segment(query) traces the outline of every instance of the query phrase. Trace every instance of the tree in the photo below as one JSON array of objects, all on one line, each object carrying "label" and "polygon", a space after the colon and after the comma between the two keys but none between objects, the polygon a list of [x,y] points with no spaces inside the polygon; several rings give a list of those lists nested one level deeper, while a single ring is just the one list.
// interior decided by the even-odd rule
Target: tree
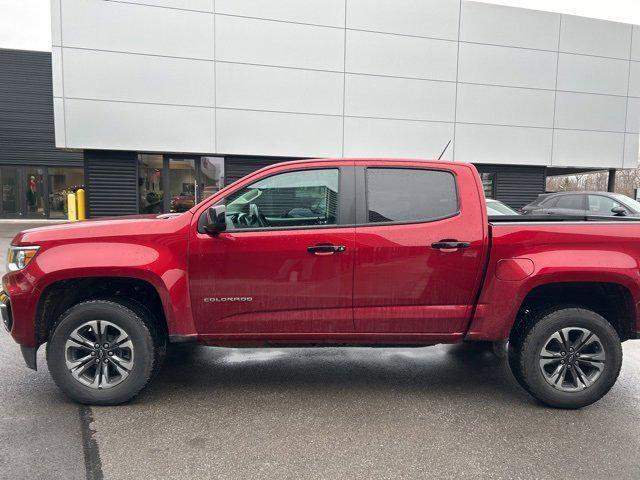
[{"label": "tree", "polygon": [[[569,175],[548,177],[546,187],[549,192],[565,191],[606,191],[608,183],[608,171],[598,171],[596,172],[582,173]],[[640,187],[640,168],[635,169],[619,169],[616,173],[616,186],[615,191],[628,196],[634,199],[634,190]]]}]

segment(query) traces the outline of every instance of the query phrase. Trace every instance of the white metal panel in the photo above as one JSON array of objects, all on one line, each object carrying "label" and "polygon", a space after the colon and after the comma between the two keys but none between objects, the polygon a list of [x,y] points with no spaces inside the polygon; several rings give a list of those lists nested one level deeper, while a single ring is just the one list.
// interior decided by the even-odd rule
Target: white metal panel
[{"label": "white metal panel", "polygon": [[456,131],[455,159],[460,161],[494,164],[544,165],[549,165],[551,161],[552,129],[516,127],[457,124]]},{"label": "white metal panel", "polygon": [[66,148],[65,131],[64,104],[64,99],[60,98],[54,98],[53,101],[54,116],[55,132],[55,144],[57,148]]},{"label": "white metal panel", "polygon": [[555,93],[551,91],[520,88],[488,86],[482,85],[459,84],[458,91],[457,121],[465,123],[475,123],[501,125],[511,125],[552,128],[553,122]]},{"label": "white metal panel", "polygon": [[629,72],[629,61],[561,53],[558,66],[558,81],[557,88],[560,90],[618,95],[626,95]]},{"label": "white metal panel", "polygon": [[628,98],[627,114],[626,125],[626,132],[636,133],[640,133],[640,98]]},{"label": "white metal panel", "polygon": [[51,29],[52,41],[52,46],[60,46],[62,41],[61,38],[61,28],[60,5],[60,0],[50,0]]},{"label": "white metal panel", "polygon": [[616,58],[628,59],[630,54],[632,25],[596,19],[566,15],[563,14],[560,41],[560,51],[564,52],[585,54]]},{"label": "white metal panel", "polygon": [[342,118],[335,116],[313,115],[233,110],[217,108],[217,136],[218,152],[222,154],[236,154],[299,157],[312,156],[325,157],[340,156],[342,147]]},{"label": "white metal panel", "polygon": [[345,25],[345,0],[240,0],[215,0],[216,13],[293,22],[342,27]]},{"label": "white metal panel", "polygon": [[213,13],[214,4],[214,0],[126,0],[127,3],[131,3],[147,5],[180,9],[200,11],[209,12]]},{"label": "white metal panel", "polygon": [[213,59],[214,55],[213,14],[108,1],[62,0],[63,37],[64,47],[72,47],[192,58]]},{"label": "white metal panel", "polygon": [[[453,123],[447,123],[360,118],[345,117],[344,148],[344,155],[348,157],[392,157],[431,159],[437,158],[449,141],[453,139]],[[442,159],[451,160],[452,151],[451,145]]]},{"label": "white metal panel", "polygon": [[459,80],[463,82],[522,87],[554,89],[556,76],[557,53],[516,48],[460,43]]},{"label": "white metal panel", "polygon": [[454,121],[456,88],[455,83],[434,81],[348,74],[346,78],[345,95],[345,115],[405,119],[440,121],[450,122]]},{"label": "white metal panel", "polygon": [[361,73],[439,80],[456,81],[456,66],[457,46],[456,42],[356,31],[349,30],[347,33],[346,72]]},{"label": "white metal panel", "polygon": [[53,97],[63,97],[63,78],[62,51],[61,47],[53,46],[51,55],[52,69],[52,81]]},{"label": "white metal panel", "polygon": [[638,168],[639,146],[639,134],[625,134],[625,147],[623,164],[623,168]]},{"label": "white metal panel", "polygon": [[463,41],[557,51],[561,15],[559,14],[463,0],[461,14],[460,40]]},{"label": "white metal panel", "polygon": [[555,127],[563,129],[594,130],[621,132],[625,132],[627,98],[622,97],[565,92],[558,92],[556,102]]},{"label": "white metal panel", "polygon": [[200,153],[215,152],[214,135],[215,122],[214,109],[210,108],[160,105],[65,99],[68,148],[133,150],[167,152]]},{"label": "white metal panel", "polygon": [[370,0],[347,0],[347,27],[357,29],[445,39],[457,40],[458,36],[459,17],[459,1],[453,0],[378,0],[374,2]]},{"label": "white metal panel", "polygon": [[593,132],[562,130],[555,129],[554,136],[553,166],[582,167],[604,167],[621,168],[623,163],[624,133]]},{"label": "white metal panel", "polygon": [[631,60],[630,65],[629,86],[628,95],[634,97],[640,97],[640,62],[632,61]]},{"label": "white metal panel", "polygon": [[344,63],[344,31],[336,28],[322,27],[216,15],[216,59],[222,61],[338,71],[342,71]]},{"label": "white metal panel", "polygon": [[67,98],[84,98],[93,99],[213,107],[215,98],[214,89],[214,61],[186,59],[71,49],[64,48],[65,94]]},{"label": "white metal panel", "polygon": [[640,61],[640,26],[634,25],[633,28],[632,38],[633,36],[632,42],[631,59],[633,60]]},{"label": "white metal panel", "polygon": [[343,110],[343,93],[344,75],[340,73],[318,71],[224,63],[218,62],[216,66],[216,98],[218,107],[261,110],[341,115]]}]

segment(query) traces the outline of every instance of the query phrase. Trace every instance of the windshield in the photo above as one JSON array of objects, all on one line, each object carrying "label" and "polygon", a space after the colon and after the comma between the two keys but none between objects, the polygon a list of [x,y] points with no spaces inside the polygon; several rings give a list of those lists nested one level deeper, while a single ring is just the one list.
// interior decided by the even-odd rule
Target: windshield
[{"label": "windshield", "polygon": [[635,212],[633,213],[640,213],[640,202],[637,201],[631,198],[621,194],[612,194],[611,196],[622,203],[629,208]]},{"label": "windshield", "polygon": [[506,205],[500,202],[496,201],[487,201],[487,207],[488,215],[518,215],[517,212]]}]

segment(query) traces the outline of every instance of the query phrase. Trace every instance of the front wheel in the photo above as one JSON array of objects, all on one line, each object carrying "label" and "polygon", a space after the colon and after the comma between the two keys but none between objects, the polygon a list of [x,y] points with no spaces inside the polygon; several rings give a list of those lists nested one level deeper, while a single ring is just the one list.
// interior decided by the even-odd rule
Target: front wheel
[{"label": "front wheel", "polygon": [[91,300],[75,305],[62,315],[55,326],[47,346],[47,362],[49,370],[55,382],[67,396],[80,403],[95,405],[116,405],[130,400],[144,387],[160,366],[164,349],[164,342],[156,330],[154,320],[149,312],[139,304],[125,300]]},{"label": "front wheel", "polygon": [[512,372],[521,386],[537,399],[550,406],[560,408],[579,408],[592,404],[604,396],[614,384],[620,372],[622,357],[621,341],[616,331],[610,323],[594,311],[575,307],[561,307],[545,313],[534,319],[513,335],[509,344],[509,361]]}]

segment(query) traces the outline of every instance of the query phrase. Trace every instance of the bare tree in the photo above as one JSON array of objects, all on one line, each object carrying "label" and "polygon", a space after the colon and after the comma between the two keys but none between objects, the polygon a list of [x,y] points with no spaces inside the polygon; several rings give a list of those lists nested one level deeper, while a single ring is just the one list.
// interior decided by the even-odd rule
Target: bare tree
[{"label": "bare tree", "polygon": [[[608,182],[608,171],[598,171],[596,172],[575,174],[563,176],[555,176],[547,178],[547,191],[553,192],[560,191],[606,191]],[[616,186],[615,191],[628,196],[634,199],[634,190],[640,187],[640,168],[632,169],[617,170],[616,175]]]}]

